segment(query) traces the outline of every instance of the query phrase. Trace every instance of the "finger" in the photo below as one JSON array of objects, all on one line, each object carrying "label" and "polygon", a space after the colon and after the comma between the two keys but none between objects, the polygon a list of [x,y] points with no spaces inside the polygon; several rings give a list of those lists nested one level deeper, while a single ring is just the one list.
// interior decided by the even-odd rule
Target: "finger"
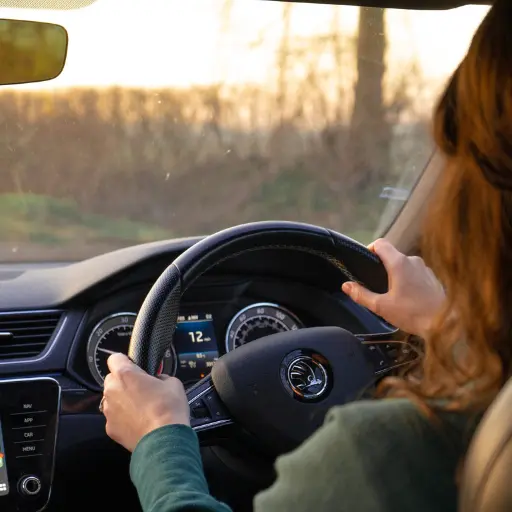
[{"label": "finger", "polygon": [[105,378],[103,387],[104,389],[104,393],[112,384],[114,377],[112,374],[113,373],[108,373]]},{"label": "finger", "polygon": [[168,380],[169,378],[170,380],[170,376],[165,374],[161,374],[157,376],[158,379],[164,381]]},{"label": "finger", "polygon": [[111,373],[115,374],[124,371],[130,370],[134,370],[138,368],[125,354],[119,353],[115,353],[110,356],[107,360],[107,364],[109,369]]},{"label": "finger", "polygon": [[370,291],[357,283],[351,282],[345,282],[342,286],[343,292],[347,294],[353,301],[362,306],[377,314],[378,306],[379,308],[379,302],[381,295],[375,293]]},{"label": "finger", "polygon": [[112,390],[118,389],[120,385],[119,382],[119,372],[117,373],[113,373],[111,372],[106,375],[104,382],[103,389],[103,394],[106,395]]},{"label": "finger", "polygon": [[105,417],[106,415],[107,417],[109,409],[108,404],[106,399],[103,400],[102,409],[101,411]]},{"label": "finger", "polygon": [[372,250],[381,260],[383,264],[387,271],[393,268],[404,259],[405,256],[399,251],[388,241],[384,239],[379,239],[371,244]]},{"label": "finger", "polygon": [[374,253],[375,251],[375,241],[371,243],[367,246],[367,248],[369,251]]}]

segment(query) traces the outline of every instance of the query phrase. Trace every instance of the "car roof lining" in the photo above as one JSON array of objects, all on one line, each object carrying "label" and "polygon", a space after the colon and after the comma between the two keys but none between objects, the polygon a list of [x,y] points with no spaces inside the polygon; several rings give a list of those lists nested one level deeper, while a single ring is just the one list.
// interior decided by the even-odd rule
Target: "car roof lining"
[{"label": "car roof lining", "polygon": [[[476,0],[472,2],[466,2],[462,0],[376,0],[342,1],[330,0],[332,1],[314,0],[290,0],[296,3],[313,3],[339,5],[351,5],[369,7],[405,9],[424,10],[431,10],[450,9],[464,6],[465,5],[490,5],[491,1],[481,0]],[[274,1],[281,1],[279,0],[271,0]]]},{"label": "car roof lining", "polygon": [[[330,0],[332,1],[316,0],[290,0],[297,3],[312,3],[338,5],[352,5],[370,7],[387,8],[429,10],[449,9],[471,4],[489,5],[491,2],[484,0],[475,0],[472,2],[466,2],[462,0],[362,0],[342,1]],[[0,8],[40,9],[61,10],[70,10],[83,8],[93,4],[97,0],[0,0]],[[262,1],[282,1],[280,0],[259,0]]]}]

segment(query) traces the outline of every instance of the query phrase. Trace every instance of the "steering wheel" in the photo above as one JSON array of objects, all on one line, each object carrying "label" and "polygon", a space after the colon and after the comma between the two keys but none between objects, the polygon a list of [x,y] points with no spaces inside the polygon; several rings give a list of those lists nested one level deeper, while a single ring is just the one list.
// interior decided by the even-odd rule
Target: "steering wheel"
[{"label": "steering wheel", "polygon": [[[191,413],[191,426],[198,432],[215,429],[234,423],[238,424],[276,452],[286,451],[300,444],[319,427],[327,410],[331,407],[355,400],[363,390],[373,383],[378,370],[358,337],[339,327],[304,328],[272,335],[241,346],[218,359],[209,375],[187,390]],[[156,374],[165,353],[172,344],[182,295],[195,280],[210,268],[227,259],[246,252],[264,249],[283,249],[308,252],[323,258],[336,267],[347,279],[356,280],[375,292],[386,293],[388,286],[388,277],[381,260],[364,246],[341,234],[316,226],[290,222],[258,222],[233,227],[209,236],[182,253],[159,277],[145,299],[135,322],[128,355],[134,362],[151,375]]]}]

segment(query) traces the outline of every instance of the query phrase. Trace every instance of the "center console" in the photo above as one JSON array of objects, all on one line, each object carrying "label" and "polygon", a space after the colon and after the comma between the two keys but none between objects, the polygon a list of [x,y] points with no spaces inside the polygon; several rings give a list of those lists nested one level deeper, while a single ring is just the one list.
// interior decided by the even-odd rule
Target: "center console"
[{"label": "center console", "polygon": [[60,386],[53,378],[44,378],[0,381],[0,511],[34,512],[44,509],[49,499],[52,483],[60,401]]}]

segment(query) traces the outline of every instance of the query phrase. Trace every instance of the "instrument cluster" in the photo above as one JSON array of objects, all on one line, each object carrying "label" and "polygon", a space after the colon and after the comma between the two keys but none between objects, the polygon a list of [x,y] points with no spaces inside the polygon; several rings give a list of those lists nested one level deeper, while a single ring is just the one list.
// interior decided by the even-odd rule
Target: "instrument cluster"
[{"label": "instrument cluster", "polygon": [[[263,302],[249,305],[238,311],[230,320],[224,333],[212,311],[189,311],[179,314],[173,346],[169,347],[160,366],[159,374],[176,375],[187,386],[191,385],[207,375],[220,355],[233,350],[242,345],[272,334],[303,328],[303,323],[294,314],[278,304]],[[98,385],[102,386],[105,378],[108,373],[107,360],[110,355],[117,352],[127,353],[130,339],[137,314],[133,312],[118,312],[105,317],[96,324],[89,335],[86,354],[88,367],[92,376]],[[223,339],[218,339],[219,332],[223,335]]]}]

